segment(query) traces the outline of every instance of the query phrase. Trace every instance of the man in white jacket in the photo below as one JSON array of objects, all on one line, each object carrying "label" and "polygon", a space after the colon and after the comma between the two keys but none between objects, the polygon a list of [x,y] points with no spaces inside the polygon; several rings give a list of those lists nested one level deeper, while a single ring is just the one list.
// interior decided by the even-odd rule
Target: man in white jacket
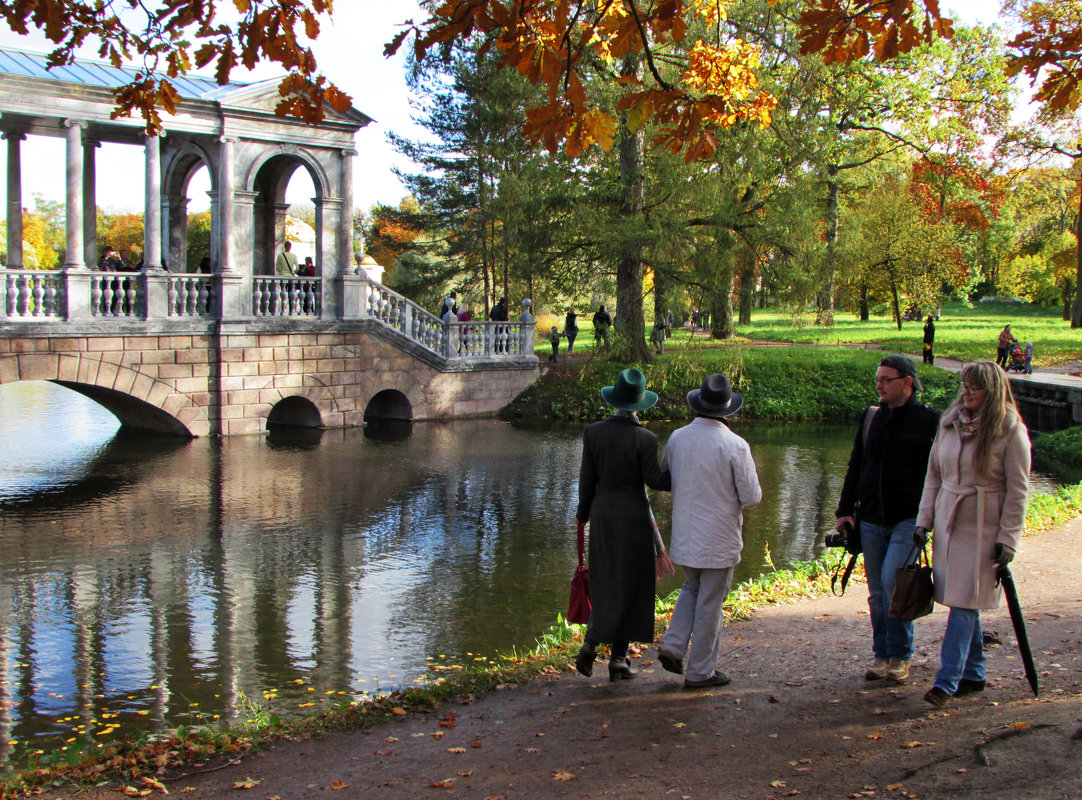
[{"label": "man in white jacket", "polygon": [[[660,465],[671,474],[673,493],[671,560],[682,567],[685,579],[668,629],[661,641],[658,658],[665,670],[685,676],[684,688],[693,689],[727,685],[729,677],[717,668],[723,622],[723,608],[742,549],[742,508],[759,503],[762,493],[748,443],[731,430],[725,418],[737,412],[744,402],[724,375],[716,374],[704,378],[701,388],[688,393],[687,401],[697,417],[688,425],[671,434]],[[687,653],[686,672],[682,663]]]}]

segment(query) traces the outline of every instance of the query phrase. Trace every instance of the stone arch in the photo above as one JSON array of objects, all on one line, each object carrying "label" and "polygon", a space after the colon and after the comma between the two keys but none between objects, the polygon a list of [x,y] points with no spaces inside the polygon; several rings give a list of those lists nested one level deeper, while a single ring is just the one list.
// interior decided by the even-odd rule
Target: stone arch
[{"label": "stone arch", "polygon": [[[172,272],[186,272],[186,264],[188,240],[188,191],[191,180],[200,167],[205,167],[209,177],[212,197],[216,195],[218,180],[216,161],[207,150],[196,142],[183,141],[176,145],[169,145],[163,171],[163,178],[161,190],[165,212],[162,229],[166,232],[166,264]],[[218,264],[217,238],[214,234],[217,224],[214,217],[217,213],[216,204],[212,203],[212,227],[209,257],[212,265]]]},{"label": "stone arch", "polygon": [[267,417],[266,422],[268,430],[275,425],[282,425],[303,428],[319,428],[323,427],[321,415],[316,405],[308,398],[298,395],[291,395],[284,398],[273,405]]},{"label": "stone arch", "polygon": [[184,437],[206,435],[211,432],[210,421],[204,409],[185,393],[178,392],[168,383],[148,376],[133,369],[77,354],[27,353],[0,357],[0,383],[22,380],[38,380],[49,381],[82,394],[100,404],[116,416],[124,428]]},{"label": "stone arch", "polygon": [[332,194],[330,177],[316,155],[296,145],[283,144],[266,150],[251,162],[244,179],[244,190],[253,197],[251,242],[253,273],[273,274],[274,259],[285,241],[286,187],[297,169],[304,168],[312,181],[315,193],[316,213],[316,254],[323,253],[322,202]]},{"label": "stone arch", "polygon": [[413,408],[406,395],[395,389],[383,389],[375,394],[369,401],[365,409],[364,416],[366,423],[372,421],[412,421],[413,415]]}]

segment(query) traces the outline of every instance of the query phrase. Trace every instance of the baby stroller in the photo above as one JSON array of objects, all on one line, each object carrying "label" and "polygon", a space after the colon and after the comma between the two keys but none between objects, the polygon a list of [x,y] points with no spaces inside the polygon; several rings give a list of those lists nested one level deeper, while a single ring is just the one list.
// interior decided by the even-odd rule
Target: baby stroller
[{"label": "baby stroller", "polygon": [[1026,369],[1025,360],[1022,347],[1013,341],[1008,348],[1008,356],[1007,373],[1014,371],[1020,373],[1025,373]]}]

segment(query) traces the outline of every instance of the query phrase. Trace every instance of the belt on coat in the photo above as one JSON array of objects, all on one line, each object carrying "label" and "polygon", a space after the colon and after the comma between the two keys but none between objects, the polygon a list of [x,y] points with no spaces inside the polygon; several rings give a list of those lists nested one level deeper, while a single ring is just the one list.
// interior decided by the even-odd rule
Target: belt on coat
[{"label": "belt on coat", "polygon": [[939,491],[945,491],[955,496],[954,497],[944,529],[948,534],[953,531],[953,524],[957,511],[963,498],[977,495],[977,531],[983,531],[985,519],[985,504],[988,493],[1001,493],[1005,490],[1002,485],[973,485],[950,482],[943,482]]}]

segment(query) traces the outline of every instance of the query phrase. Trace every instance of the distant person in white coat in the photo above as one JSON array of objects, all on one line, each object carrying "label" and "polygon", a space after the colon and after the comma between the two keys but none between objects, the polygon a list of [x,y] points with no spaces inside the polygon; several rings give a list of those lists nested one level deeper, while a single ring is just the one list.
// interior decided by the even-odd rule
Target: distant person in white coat
[{"label": "distant person in white coat", "polygon": [[[671,560],[682,567],[685,579],[668,629],[662,639],[657,659],[667,671],[685,675],[684,688],[692,689],[721,686],[731,682],[727,674],[717,668],[723,623],[723,608],[742,549],[742,508],[757,504],[763,496],[748,443],[732,431],[726,418],[737,412],[744,402],[724,374],[707,375],[699,389],[688,392],[687,401],[697,418],[670,436],[660,466],[671,474],[673,493]],[[682,663],[687,654],[686,671]]]}]

